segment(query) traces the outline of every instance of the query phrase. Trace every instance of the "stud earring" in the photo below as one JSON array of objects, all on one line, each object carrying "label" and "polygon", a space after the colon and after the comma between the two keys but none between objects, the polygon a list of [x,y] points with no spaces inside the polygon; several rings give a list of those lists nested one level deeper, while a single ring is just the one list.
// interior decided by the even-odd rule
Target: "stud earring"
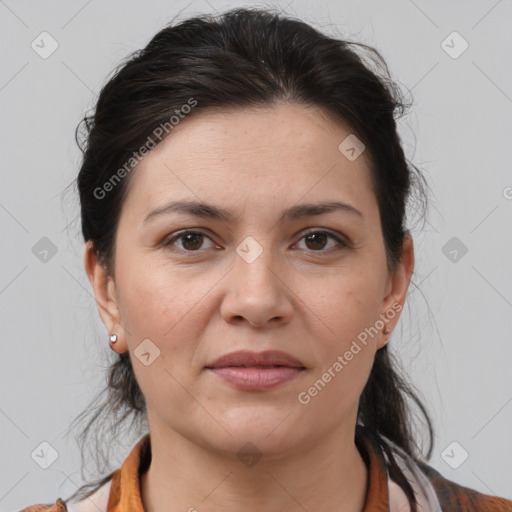
[{"label": "stud earring", "polygon": [[110,334],[110,342],[115,343],[117,342],[117,336],[116,334],[112,334],[111,336]]}]

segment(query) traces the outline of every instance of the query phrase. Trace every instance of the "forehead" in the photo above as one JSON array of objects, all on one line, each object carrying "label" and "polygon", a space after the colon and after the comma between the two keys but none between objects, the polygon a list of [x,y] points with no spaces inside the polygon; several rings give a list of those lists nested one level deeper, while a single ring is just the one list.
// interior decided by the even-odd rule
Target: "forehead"
[{"label": "forehead", "polygon": [[125,203],[129,203],[129,208],[138,210],[138,216],[170,199],[210,200],[218,204],[232,204],[236,202],[256,200],[260,208],[269,203],[297,202],[302,198],[312,201],[317,197],[325,198],[327,192],[331,199],[347,199],[361,203],[367,202],[372,194],[371,178],[365,151],[355,160],[348,159],[338,146],[352,134],[350,127],[335,120],[321,109],[299,105],[281,104],[271,107],[255,107],[221,111],[215,110],[200,112],[181,121],[163,141],[147,154],[132,172],[129,190]]}]

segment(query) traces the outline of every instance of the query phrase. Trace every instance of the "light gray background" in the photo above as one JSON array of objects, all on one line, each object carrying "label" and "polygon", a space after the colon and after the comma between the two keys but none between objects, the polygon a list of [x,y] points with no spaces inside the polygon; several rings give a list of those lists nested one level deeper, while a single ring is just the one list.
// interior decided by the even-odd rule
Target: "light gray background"
[{"label": "light gray background", "polygon": [[[512,44],[511,1],[332,1],[320,3],[294,0],[267,6],[279,6],[326,31],[376,46],[387,60],[394,78],[413,93],[414,111],[399,124],[407,154],[425,172],[434,193],[428,224],[413,231],[416,245],[416,288],[410,287],[409,303],[390,342],[429,406],[437,434],[432,465],[448,478],[479,491],[512,498],[512,383],[511,370],[512,255],[511,216],[512,208],[511,139],[512,87],[510,59]],[[0,0],[0,34],[2,47],[0,72],[1,138],[2,151],[0,200],[1,250],[0,296],[2,353],[0,360],[0,511],[14,511],[34,503],[50,503],[73,492],[81,482],[79,451],[72,436],[62,437],[71,420],[82,410],[103,383],[110,356],[106,332],[101,322],[83,266],[83,247],[78,224],[78,199],[74,192],[62,193],[77,174],[80,154],[74,142],[74,128],[93,103],[108,74],[123,57],[142,46],[183,8],[179,20],[194,14],[219,11],[245,3],[197,0],[189,4],[181,1],[24,1]],[[50,442],[60,456],[48,470],[41,469],[30,456],[42,441]],[[42,59],[30,46],[43,30],[49,32],[60,46],[48,59]],[[445,52],[440,43],[456,30],[470,45],[456,60]],[[455,440],[470,456],[457,470],[447,464],[441,454]],[[47,237],[57,246],[57,253],[43,263],[31,250],[42,237]],[[453,236],[468,247],[468,252],[454,263],[442,251]],[[139,436],[129,432],[111,467],[117,468]],[[460,456],[460,448],[456,447],[452,459]]]}]

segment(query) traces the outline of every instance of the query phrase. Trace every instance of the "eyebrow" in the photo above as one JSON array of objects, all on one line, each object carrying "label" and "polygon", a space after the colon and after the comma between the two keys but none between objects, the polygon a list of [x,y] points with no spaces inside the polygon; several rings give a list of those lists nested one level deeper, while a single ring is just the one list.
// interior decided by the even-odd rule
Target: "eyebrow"
[{"label": "eyebrow", "polygon": [[[232,211],[208,203],[193,201],[174,201],[157,208],[148,213],[143,222],[145,224],[155,217],[172,213],[178,213],[187,214],[203,218],[209,218],[223,221],[227,223],[234,222],[236,218]],[[340,211],[354,215],[363,218],[363,213],[350,204],[338,201],[331,201],[320,203],[307,203],[294,206],[284,211],[281,217],[280,222],[284,220],[291,221],[307,217],[315,216],[335,211]]]}]

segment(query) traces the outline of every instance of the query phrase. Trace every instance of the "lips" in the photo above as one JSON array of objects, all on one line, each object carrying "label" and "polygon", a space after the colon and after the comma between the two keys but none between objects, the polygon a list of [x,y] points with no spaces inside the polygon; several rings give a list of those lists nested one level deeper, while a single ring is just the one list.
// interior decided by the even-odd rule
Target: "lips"
[{"label": "lips", "polygon": [[224,355],[206,366],[207,370],[225,382],[239,390],[256,392],[267,391],[282,385],[296,378],[306,370],[301,361],[284,352],[272,350],[261,352],[239,351]]},{"label": "lips", "polygon": [[230,353],[223,356],[205,366],[209,369],[233,367],[246,367],[263,368],[286,367],[304,369],[305,367],[302,362],[290,355],[284,352],[275,350],[269,350],[258,353],[244,350]]}]

